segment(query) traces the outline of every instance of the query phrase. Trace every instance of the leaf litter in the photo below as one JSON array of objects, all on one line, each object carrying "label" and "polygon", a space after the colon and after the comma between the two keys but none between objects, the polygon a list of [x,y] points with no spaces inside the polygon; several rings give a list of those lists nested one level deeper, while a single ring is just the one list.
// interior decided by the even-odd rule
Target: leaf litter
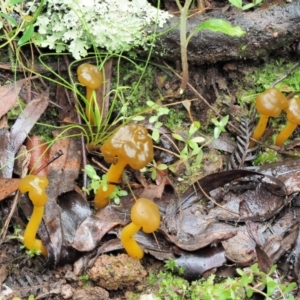
[{"label": "leaf litter", "polygon": [[[186,269],[185,276],[189,279],[196,279],[213,270],[221,270],[227,263],[234,263],[238,266],[248,266],[257,261],[261,269],[267,272],[274,263],[279,263],[279,267],[287,272],[290,261],[285,260],[279,261],[286,255],[295,257],[293,273],[296,279],[299,273],[300,241],[298,236],[300,211],[295,198],[300,189],[298,160],[287,160],[282,163],[272,164],[250,170],[230,170],[208,175],[198,180],[180,196],[172,190],[166,189],[167,173],[162,171],[159,186],[137,177],[142,187],[134,192],[137,197],[146,196],[156,202],[160,209],[163,221],[155,236],[139,232],[136,236],[136,240],[150,256],[162,261],[171,258]],[[115,251],[123,252],[119,238],[122,227],[130,222],[129,212],[134,200],[130,195],[123,198],[121,206],[111,205],[94,214],[89,203],[84,195],[78,191],[77,181],[81,171],[81,148],[80,139],[60,136],[60,131],[55,135],[60,137],[49,150],[50,157],[61,150],[64,155],[48,166],[47,172],[50,182],[47,192],[49,196],[44,221],[39,230],[39,235],[46,246],[49,254],[45,267],[56,268],[63,264],[77,262],[86,258],[91,262],[100,263],[97,257]],[[10,130],[2,128],[0,133],[3,141],[1,145],[0,157],[2,162],[8,162],[1,172],[1,182],[0,199],[4,199],[16,191],[18,179],[12,178],[14,157],[35,123],[48,106],[48,95],[43,93],[40,97],[30,102]],[[20,207],[24,215],[29,219],[32,208],[26,195],[20,195]],[[125,280],[123,275],[114,283],[117,287]],[[161,158],[165,161],[171,158]],[[107,268],[106,263],[101,268]]]}]

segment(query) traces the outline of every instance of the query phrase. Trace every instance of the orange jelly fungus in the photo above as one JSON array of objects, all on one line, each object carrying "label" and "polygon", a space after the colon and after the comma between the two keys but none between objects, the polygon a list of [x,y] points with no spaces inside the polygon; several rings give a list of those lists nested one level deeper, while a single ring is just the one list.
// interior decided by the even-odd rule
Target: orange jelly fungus
[{"label": "orange jelly fungus", "polygon": [[285,141],[290,137],[298,125],[300,125],[300,99],[298,98],[292,98],[289,103],[289,105],[287,109],[286,110],[287,116],[287,120],[288,120],[286,125],[276,138],[275,144],[278,146],[282,146]]},{"label": "orange jelly fungus", "polygon": [[128,165],[136,170],[142,169],[144,167],[153,160],[153,146],[152,139],[148,136],[148,132],[146,128],[137,124],[129,124],[119,128],[112,137],[105,142],[101,147],[101,151],[106,161],[111,164],[111,165],[107,173],[107,180],[109,183],[105,192],[100,186],[95,196],[95,205],[97,209],[101,209],[108,205],[110,194],[114,191],[115,185],[110,183],[117,183],[121,177],[123,169]]},{"label": "orange jelly fungus", "polygon": [[49,184],[48,179],[44,176],[28,175],[20,180],[19,185],[19,189],[22,194],[28,192],[29,197],[33,204],[33,212],[28,224],[25,230],[24,235],[24,244],[27,249],[32,250],[39,250],[46,258],[47,254],[47,248],[43,245],[41,240],[36,239],[36,235],[44,214],[44,206],[46,205],[48,198],[45,189]]},{"label": "orange jelly fungus", "polygon": [[[269,117],[275,117],[279,116],[282,111],[288,107],[288,100],[280,91],[275,88],[269,88],[264,92],[260,94],[256,97],[256,108],[259,114],[260,114],[260,118],[258,123],[251,137],[256,140],[260,140],[260,139],[264,132],[268,121]],[[249,147],[251,148],[255,146],[256,142],[251,139]]]},{"label": "orange jelly fungus", "polygon": [[85,113],[90,123],[93,125],[95,124],[95,119],[94,117],[96,113],[95,109],[96,105],[95,106],[96,98],[93,99],[93,95],[94,91],[102,86],[103,82],[103,77],[102,73],[97,67],[93,65],[88,63],[85,63],[80,65],[77,69],[78,80],[82,85],[86,86],[86,97],[87,103],[85,111]]},{"label": "orange jelly fungus", "polygon": [[132,222],[128,225],[124,227],[121,233],[121,242],[129,256],[130,256],[136,259],[140,259],[144,256],[144,252],[142,249],[134,239],[134,234],[138,232],[142,228],[145,233],[151,233],[158,229],[160,225],[160,212],[158,206],[152,201],[148,199],[144,198],[139,198],[133,206],[131,210],[131,218]]}]

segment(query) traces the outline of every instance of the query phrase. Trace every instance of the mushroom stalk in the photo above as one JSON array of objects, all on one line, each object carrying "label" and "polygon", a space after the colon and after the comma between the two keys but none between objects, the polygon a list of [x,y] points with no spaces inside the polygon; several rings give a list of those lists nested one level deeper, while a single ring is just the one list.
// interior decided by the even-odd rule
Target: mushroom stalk
[{"label": "mushroom stalk", "polygon": [[[269,117],[264,115],[261,115],[258,123],[251,137],[252,138],[256,140],[260,140],[261,137],[266,128],[268,121]],[[249,148],[255,147],[256,141],[251,140],[250,143]]]},{"label": "mushroom stalk", "polygon": [[38,250],[45,256],[47,256],[47,248],[43,245],[41,240],[36,239],[36,235],[44,214],[44,208],[47,202],[48,198],[45,190],[49,183],[47,177],[43,176],[32,175],[28,175],[20,180],[19,185],[19,189],[22,194],[28,192],[29,199],[32,201],[33,207],[33,212],[24,233],[24,246],[30,250]]},{"label": "mushroom stalk", "polygon": [[39,207],[35,206],[34,205],[32,215],[26,228],[24,234],[24,244],[27,249],[36,249],[41,251],[42,255],[47,256],[47,252],[46,248],[39,239],[36,239],[36,234],[38,230],[40,224],[42,220],[42,218],[44,214],[44,206]]},{"label": "mushroom stalk", "polygon": [[282,146],[285,141],[290,137],[298,125],[300,125],[300,98],[292,98],[289,102],[288,106],[286,109],[287,124],[277,137],[275,144],[278,146]]},{"label": "mushroom stalk", "polygon": [[297,126],[297,124],[293,124],[289,122],[288,122],[284,128],[277,137],[275,142],[276,146],[280,146],[281,147],[288,137],[292,135]]},{"label": "mushroom stalk", "polygon": [[[110,183],[107,185],[107,189],[105,192],[102,187],[98,189],[94,199],[96,208],[101,209],[108,205],[109,201],[109,197],[112,192],[114,191],[115,187],[115,185]],[[117,164],[112,164],[109,169],[106,175],[107,175],[107,180],[110,182],[117,183],[119,180],[122,174],[123,169],[124,169],[127,164],[126,161],[124,161],[120,160]]]},{"label": "mushroom stalk", "polygon": [[141,225],[140,227],[132,222],[125,227],[124,227],[122,231],[120,236],[121,242],[125,249],[128,255],[136,259],[142,259],[144,255],[144,253],[142,249],[134,239],[133,236],[141,229]]}]

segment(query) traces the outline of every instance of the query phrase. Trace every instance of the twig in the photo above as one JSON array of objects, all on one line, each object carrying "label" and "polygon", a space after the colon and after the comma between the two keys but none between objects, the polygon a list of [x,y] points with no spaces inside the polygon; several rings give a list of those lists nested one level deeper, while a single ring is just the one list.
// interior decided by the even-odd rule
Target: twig
[{"label": "twig", "polygon": [[13,201],[13,203],[11,207],[10,212],[1,231],[0,236],[0,246],[3,243],[7,232],[8,227],[10,223],[12,216],[13,216],[17,206],[18,202],[19,195],[19,191],[17,191]]},{"label": "twig", "polygon": [[272,88],[277,84],[283,80],[290,75],[290,74],[300,63],[300,62],[298,62],[295,64],[288,70],[286,72],[283,76],[275,81],[270,87]]}]

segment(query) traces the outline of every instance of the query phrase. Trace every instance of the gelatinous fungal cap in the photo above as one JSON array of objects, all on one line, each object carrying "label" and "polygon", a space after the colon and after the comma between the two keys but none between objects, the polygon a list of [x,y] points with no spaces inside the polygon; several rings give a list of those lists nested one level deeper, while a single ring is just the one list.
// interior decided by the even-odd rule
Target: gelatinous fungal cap
[{"label": "gelatinous fungal cap", "polygon": [[269,89],[268,89],[264,92],[260,94],[256,97],[256,107],[258,112],[263,115],[271,117],[278,117],[282,110],[286,109],[288,107],[289,103],[288,99],[278,90],[275,88],[271,88]]},{"label": "gelatinous fungal cap", "polygon": [[29,197],[31,200],[34,206],[44,206],[46,203],[48,199],[45,189],[49,184],[47,177],[43,176],[32,175],[28,175],[26,176],[20,180],[19,185],[19,190],[23,193],[29,192]]},{"label": "gelatinous fungal cap", "polygon": [[77,69],[78,81],[82,84],[90,88],[91,89],[96,89],[100,87],[102,85],[103,81],[103,76],[101,71],[94,65],[87,63],[85,63],[80,65]]},{"label": "gelatinous fungal cap", "polygon": [[158,206],[152,201],[146,198],[139,198],[133,206],[131,210],[131,219],[133,223],[137,225],[142,227],[145,233],[149,233],[153,232],[159,228],[160,224],[160,212]]},{"label": "gelatinous fungal cap", "polygon": [[130,124],[121,127],[115,132],[113,136],[104,143],[101,147],[101,151],[103,154],[105,160],[109,163],[113,163],[115,164],[119,161],[124,161],[134,169],[138,170],[144,167],[153,160],[153,145],[151,137],[149,137],[147,129],[143,126],[136,124]]}]

